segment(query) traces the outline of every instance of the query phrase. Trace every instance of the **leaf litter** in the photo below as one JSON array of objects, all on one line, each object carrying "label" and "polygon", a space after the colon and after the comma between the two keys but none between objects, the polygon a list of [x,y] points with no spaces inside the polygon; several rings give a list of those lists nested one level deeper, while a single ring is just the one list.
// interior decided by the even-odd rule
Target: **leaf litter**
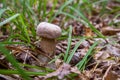
[{"label": "leaf litter", "polygon": [[[5,47],[8,49],[9,49],[18,61],[24,64],[28,64],[37,66],[42,67],[48,67],[53,69],[55,71],[42,76],[32,76],[33,80],[43,80],[48,78],[55,77],[55,76],[59,79],[63,79],[70,80],[68,79],[70,78],[66,77],[72,73],[76,73],[77,74],[74,78],[74,80],[80,80],[78,79],[85,80],[120,80],[120,28],[113,26],[119,26],[119,22],[120,18],[115,18],[117,19],[112,20],[113,16],[111,15],[107,16],[105,19],[101,17],[98,16],[99,13],[100,12],[95,10],[91,13],[93,14],[92,16],[88,15],[87,17],[96,28],[97,29],[104,35],[108,37],[106,39],[96,38],[91,38],[96,35],[91,29],[77,21],[73,20],[70,20],[64,24],[64,28],[67,28],[67,26],[72,25],[73,27],[72,36],[85,36],[90,37],[81,44],[76,51],[70,63],[71,64],[67,64],[62,61],[63,57],[60,57],[60,64],[57,62],[52,64],[55,67],[48,65],[48,62],[46,62],[45,58],[49,58],[50,61],[51,59],[51,57],[47,55],[45,55],[45,52],[41,50],[39,42],[34,41],[34,42],[31,43],[35,46],[35,50],[32,50],[29,46],[21,45],[9,45]],[[92,57],[87,64],[85,70],[81,72],[74,66],[80,61],[81,61],[86,54],[91,45],[96,41],[99,41],[99,45],[97,46],[96,46],[94,55],[90,55],[90,57]],[[62,40],[57,42],[56,48],[55,55],[58,55],[65,52],[67,48],[67,45],[68,41],[66,40]],[[1,52],[0,55],[0,68],[3,69],[13,69],[12,65],[7,61],[6,61],[5,57]],[[17,75],[8,76],[0,75],[0,78],[4,78],[7,80],[7,78],[17,79],[21,79],[21,77]],[[54,21],[53,19],[53,23],[60,25],[62,18],[64,17],[63,15],[59,15]],[[120,4],[116,3],[114,1],[108,4],[108,10],[112,10],[114,7],[119,5]],[[74,49],[75,44],[80,40],[75,38],[76,39],[72,39],[71,48],[70,50]],[[41,70],[35,69],[23,66],[26,70],[37,72]],[[8,37],[8,35],[0,33],[5,36],[4,37],[0,35],[1,36],[0,39],[1,42],[7,39]],[[113,25],[109,25],[110,21],[111,22],[115,23]],[[43,56],[41,56],[37,55],[39,54]],[[42,70],[42,71],[46,71],[44,70]],[[110,12],[113,13],[112,11]]]}]

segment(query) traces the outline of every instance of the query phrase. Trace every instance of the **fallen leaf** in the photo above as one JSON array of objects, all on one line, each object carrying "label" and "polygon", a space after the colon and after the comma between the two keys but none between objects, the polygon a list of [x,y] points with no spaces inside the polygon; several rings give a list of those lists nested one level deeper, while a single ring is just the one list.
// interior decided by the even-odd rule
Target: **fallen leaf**
[{"label": "fallen leaf", "polygon": [[46,75],[44,78],[46,79],[54,76],[58,76],[59,80],[60,79],[64,78],[64,76],[70,74],[70,70],[71,66],[68,64],[63,63],[63,65],[61,65],[58,69],[57,71],[56,69],[56,71]]},{"label": "fallen leaf", "polygon": [[112,36],[110,35],[115,35],[115,34],[120,32],[120,29],[115,29],[111,27],[103,27],[101,30],[101,31],[103,35]]},{"label": "fallen leaf", "polygon": [[56,76],[59,78],[57,79],[62,79],[67,75],[71,73],[81,74],[80,73],[80,71],[76,68],[78,67],[71,67],[71,65],[64,63],[54,72],[50,73],[45,76],[40,76],[41,79],[44,79],[42,78],[46,79]]},{"label": "fallen leaf", "polygon": [[112,65],[110,65],[106,71],[104,75],[102,80],[117,80],[118,78],[117,74],[115,74],[112,70],[111,72]]},{"label": "fallen leaf", "polygon": [[90,28],[84,27],[84,34],[85,32],[84,36],[89,37],[93,37],[94,35],[94,34]]}]

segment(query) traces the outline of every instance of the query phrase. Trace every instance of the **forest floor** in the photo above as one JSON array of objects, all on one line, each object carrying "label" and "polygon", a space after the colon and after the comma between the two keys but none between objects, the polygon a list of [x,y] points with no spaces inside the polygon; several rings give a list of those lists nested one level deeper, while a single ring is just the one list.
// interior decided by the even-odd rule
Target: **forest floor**
[{"label": "forest floor", "polygon": [[[62,1],[56,0],[52,0],[48,2],[48,0],[39,0],[41,1],[33,0],[12,0],[11,2],[6,0],[1,0],[0,3],[0,80],[120,80],[120,0],[96,0],[92,1],[86,0],[60,0]],[[45,40],[37,34],[36,31],[39,23],[45,22],[56,25],[60,27],[62,31],[61,36],[54,40],[48,39],[44,43]],[[53,43],[51,46],[47,46],[47,43],[49,44]],[[43,50],[42,48],[43,46],[47,47]],[[48,51],[51,48],[52,52]],[[55,45],[54,42],[55,40]]]}]

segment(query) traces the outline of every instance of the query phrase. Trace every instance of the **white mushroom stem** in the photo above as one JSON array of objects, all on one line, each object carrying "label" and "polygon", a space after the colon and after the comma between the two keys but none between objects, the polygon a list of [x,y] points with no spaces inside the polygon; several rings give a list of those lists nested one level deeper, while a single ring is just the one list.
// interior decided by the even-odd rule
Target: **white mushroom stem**
[{"label": "white mushroom stem", "polygon": [[55,46],[56,44],[55,39],[51,39],[45,38],[43,37],[40,43],[42,49],[46,54],[47,52],[49,56],[53,55],[55,50]]}]

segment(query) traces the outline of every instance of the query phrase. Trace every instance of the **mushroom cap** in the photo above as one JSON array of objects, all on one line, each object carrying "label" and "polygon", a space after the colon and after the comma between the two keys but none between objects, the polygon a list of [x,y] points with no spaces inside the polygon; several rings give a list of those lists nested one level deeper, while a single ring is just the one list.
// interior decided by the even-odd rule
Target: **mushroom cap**
[{"label": "mushroom cap", "polygon": [[49,23],[45,22],[41,22],[37,27],[37,28],[36,32],[38,36],[46,38],[53,39],[57,38],[62,35],[61,34],[62,31],[60,27],[56,25]]}]

